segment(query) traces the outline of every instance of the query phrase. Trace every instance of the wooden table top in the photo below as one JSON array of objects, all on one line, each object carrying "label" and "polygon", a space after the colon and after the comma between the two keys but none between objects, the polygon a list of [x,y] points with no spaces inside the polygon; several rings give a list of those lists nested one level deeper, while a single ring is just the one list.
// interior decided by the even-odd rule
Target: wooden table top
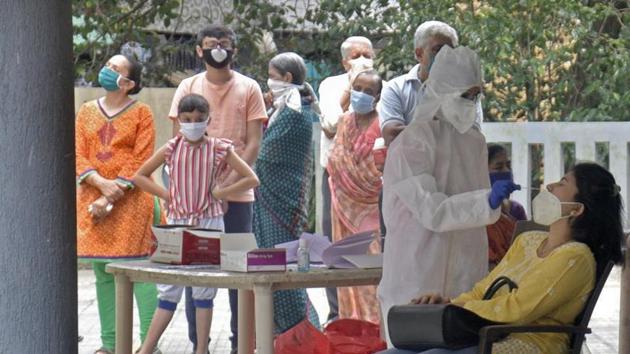
[{"label": "wooden table top", "polygon": [[360,269],[330,269],[312,265],[310,272],[299,272],[290,264],[286,272],[231,272],[221,271],[219,265],[206,265],[180,266],[156,263],[147,260],[137,261],[112,262],[107,265],[107,271],[115,275],[125,275],[133,282],[149,282],[193,286],[244,289],[252,289],[255,284],[268,284],[277,289],[348,286],[374,285],[379,283],[382,273],[382,268]]}]

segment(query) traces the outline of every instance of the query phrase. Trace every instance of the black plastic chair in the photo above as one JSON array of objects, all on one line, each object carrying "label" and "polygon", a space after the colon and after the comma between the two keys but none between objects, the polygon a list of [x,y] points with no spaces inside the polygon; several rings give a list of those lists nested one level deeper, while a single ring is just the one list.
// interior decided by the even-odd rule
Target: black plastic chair
[{"label": "black plastic chair", "polygon": [[[614,262],[609,262],[597,280],[594,288],[581,314],[577,317],[574,325],[559,325],[555,326],[543,325],[493,325],[481,328],[479,335],[480,339],[479,344],[479,354],[491,354],[492,350],[492,344],[512,333],[566,333],[571,335],[569,353],[574,354],[580,354],[585,337],[585,335],[592,332],[588,325],[595,306],[608,277],[614,265]],[[516,232],[514,236],[519,236]]]}]

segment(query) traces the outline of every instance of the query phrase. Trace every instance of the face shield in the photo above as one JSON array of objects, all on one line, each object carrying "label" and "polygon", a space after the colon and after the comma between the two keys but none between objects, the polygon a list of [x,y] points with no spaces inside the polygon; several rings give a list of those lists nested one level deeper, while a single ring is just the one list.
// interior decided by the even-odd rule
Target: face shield
[{"label": "face shield", "polygon": [[413,122],[424,122],[432,120],[436,117],[445,120],[451,124],[461,133],[465,133],[474,125],[476,118],[476,102],[478,95],[472,99],[462,97],[463,93],[473,87],[480,87],[483,82],[480,60],[474,51],[466,47],[458,47],[454,49],[448,46],[443,46],[436,56],[429,75],[422,88],[423,93],[418,95]]}]

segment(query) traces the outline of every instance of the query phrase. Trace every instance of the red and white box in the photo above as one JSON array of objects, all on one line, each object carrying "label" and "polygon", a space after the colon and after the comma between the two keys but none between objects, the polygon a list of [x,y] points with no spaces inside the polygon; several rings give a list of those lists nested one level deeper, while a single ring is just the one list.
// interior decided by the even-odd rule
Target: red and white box
[{"label": "red and white box", "polygon": [[152,229],[155,245],[155,249],[149,259],[154,262],[165,263],[179,265],[204,264],[220,265],[221,237],[223,233],[217,230],[191,228],[184,225],[160,225],[151,227]]},{"label": "red and white box", "polygon": [[246,272],[286,271],[286,249],[282,248],[263,249],[257,248],[257,244],[253,233],[243,233],[241,234],[223,234],[221,241],[221,270],[227,271]]}]

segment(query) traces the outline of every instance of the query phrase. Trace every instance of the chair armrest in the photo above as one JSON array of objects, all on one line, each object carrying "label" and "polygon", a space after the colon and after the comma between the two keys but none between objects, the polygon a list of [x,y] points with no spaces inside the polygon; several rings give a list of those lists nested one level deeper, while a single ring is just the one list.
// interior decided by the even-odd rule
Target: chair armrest
[{"label": "chair armrest", "polygon": [[569,325],[560,325],[556,326],[552,325],[532,325],[528,326],[524,325],[493,325],[480,328],[479,335],[480,339],[479,344],[479,354],[491,354],[492,348],[492,344],[505,335],[513,333],[551,333],[584,334],[591,333],[591,329],[587,327],[581,327]]}]

